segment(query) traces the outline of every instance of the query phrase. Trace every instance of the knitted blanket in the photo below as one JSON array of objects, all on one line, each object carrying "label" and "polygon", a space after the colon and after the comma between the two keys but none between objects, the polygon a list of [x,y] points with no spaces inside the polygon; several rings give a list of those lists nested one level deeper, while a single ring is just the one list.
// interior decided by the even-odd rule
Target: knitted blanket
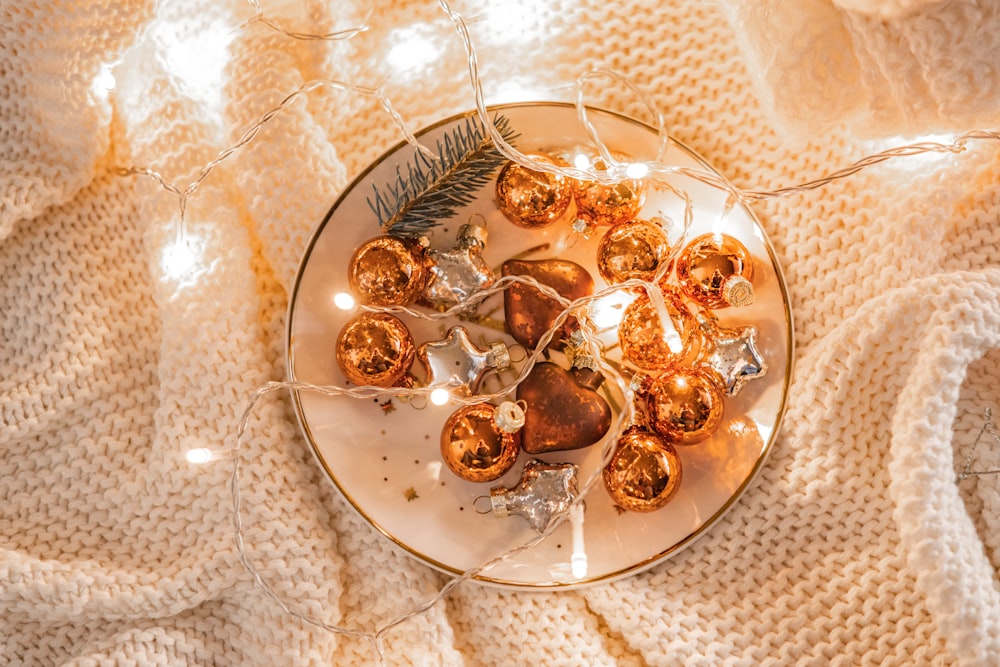
[{"label": "knitted blanket", "polygon": [[[182,0],[29,0],[0,6],[0,664],[368,665],[376,662],[376,646],[363,637],[329,633],[295,615],[369,632],[433,596],[448,577],[401,553],[351,509],[315,463],[285,395],[273,394],[254,409],[241,459],[245,549],[290,612],[265,594],[241,564],[234,536],[229,459],[195,466],[184,457],[190,449],[229,450],[246,402],[266,381],[285,379],[284,328],[289,291],[310,235],[342,188],[402,135],[377,99],[356,90],[319,87],[291,102],[247,143],[200,179],[203,169],[266,112],[305,82],[322,79],[381,89],[411,130],[474,107],[464,51],[445,12],[431,1],[374,2],[367,30],[340,41],[296,39],[285,33],[331,34],[363,23],[369,3],[269,2]],[[788,279],[797,346],[788,413],[762,473],[722,520],[694,545],[640,575],[578,590],[538,594],[463,584],[441,603],[382,634],[379,649],[392,665],[913,665],[993,665],[1000,662],[1000,479],[994,474],[956,479],[971,454],[975,471],[1000,468],[1000,445],[983,426],[987,408],[1000,408],[1000,145],[983,140],[957,155],[930,153],[883,163],[821,188],[754,205]],[[567,85],[595,66],[628,76],[662,111],[673,136],[695,149],[742,189],[772,189],[820,177],[868,154],[933,133],[994,128],[1000,103],[996,50],[1000,13],[992,3],[956,0],[656,2],[470,1],[453,6],[465,16],[476,47],[487,101],[565,99]],[[186,200],[185,229],[195,253],[181,274],[170,253],[179,220],[179,198],[149,176],[126,173],[153,169],[165,184],[198,184]],[[589,86],[587,103],[643,118],[645,108],[623,88]],[[398,50],[417,36],[422,50]]]}]

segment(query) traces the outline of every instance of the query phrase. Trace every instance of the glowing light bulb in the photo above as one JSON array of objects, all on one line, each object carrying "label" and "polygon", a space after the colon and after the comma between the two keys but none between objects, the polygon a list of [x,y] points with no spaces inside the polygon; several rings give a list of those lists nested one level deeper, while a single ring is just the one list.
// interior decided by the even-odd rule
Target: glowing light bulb
[{"label": "glowing light bulb", "polygon": [[109,93],[117,88],[117,81],[113,73],[113,66],[108,64],[103,64],[100,70],[94,80],[91,89],[94,94],[101,97],[107,97]]},{"label": "glowing light bulb", "polygon": [[575,167],[580,170],[587,170],[590,166],[590,159],[586,155],[582,154],[578,154],[574,156],[573,161]]},{"label": "glowing light bulb", "polygon": [[398,30],[396,37],[396,43],[388,53],[386,59],[389,65],[397,72],[408,73],[421,70],[438,58],[441,52],[441,47],[427,36],[428,28],[425,24],[417,24]]},{"label": "glowing light bulb", "polygon": [[447,389],[439,387],[433,390],[430,395],[430,400],[433,405],[442,406],[448,403],[451,397],[450,393]]},{"label": "glowing light bulb", "polygon": [[584,545],[584,534],[583,530],[584,514],[584,507],[582,503],[578,503],[571,508],[569,516],[572,532],[572,540],[571,571],[573,576],[578,579],[582,579],[587,575],[588,569],[588,560]]},{"label": "glowing light bulb", "polygon": [[204,448],[194,448],[187,451],[186,456],[188,462],[198,465],[206,464],[212,460],[213,456],[211,450]]},{"label": "glowing light bulb", "polygon": [[649,174],[649,169],[647,165],[642,163],[631,163],[626,168],[625,172],[627,177],[633,179],[640,179],[645,177]]},{"label": "glowing light bulb", "polygon": [[601,330],[619,326],[626,308],[637,298],[637,294],[624,290],[619,290],[592,302],[590,306],[590,315],[596,327]]},{"label": "glowing light bulb", "polygon": [[354,297],[350,294],[346,292],[340,292],[335,294],[333,300],[335,306],[342,310],[350,310],[354,308],[356,303]]},{"label": "glowing light bulb", "polygon": [[198,256],[196,249],[190,240],[178,239],[165,248],[161,260],[161,266],[166,277],[173,279],[180,278],[193,270],[197,264]]}]

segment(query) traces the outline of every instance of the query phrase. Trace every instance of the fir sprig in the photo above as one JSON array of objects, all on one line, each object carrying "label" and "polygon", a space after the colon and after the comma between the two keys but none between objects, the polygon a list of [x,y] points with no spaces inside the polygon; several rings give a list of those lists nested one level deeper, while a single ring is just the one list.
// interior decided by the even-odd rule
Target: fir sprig
[{"label": "fir sprig", "polygon": [[[404,169],[397,165],[395,178],[381,190],[373,184],[373,194],[366,201],[378,219],[382,233],[405,237],[420,237],[443,221],[454,216],[457,209],[474,201],[478,192],[505,161],[504,157],[496,148],[477,116],[471,116],[436,142],[437,159],[431,159],[418,152]],[[511,142],[518,136],[505,116],[495,116],[492,122],[506,142]]]}]

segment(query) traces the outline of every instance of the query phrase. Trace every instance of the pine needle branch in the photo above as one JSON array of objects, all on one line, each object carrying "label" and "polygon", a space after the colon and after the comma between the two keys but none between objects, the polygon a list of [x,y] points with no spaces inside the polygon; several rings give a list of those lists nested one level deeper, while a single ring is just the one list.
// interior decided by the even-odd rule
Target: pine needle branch
[{"label": "pine needle branch", "polygon": [[[373,194],[367,198],[368,205],[378,219],[382,233],[406,237],[420,237],[443,221],[454,216],[458,209],[473,202],[479,191],[505,161],[477,117],[472,116],[436,142],[437,159],[430,159],[419,153],[404,167],[397,165],[395,176],[382,190],[373,184]],[[496,116],[492,122],[506,141],[511,142],[518,136],[505,116]]]}]

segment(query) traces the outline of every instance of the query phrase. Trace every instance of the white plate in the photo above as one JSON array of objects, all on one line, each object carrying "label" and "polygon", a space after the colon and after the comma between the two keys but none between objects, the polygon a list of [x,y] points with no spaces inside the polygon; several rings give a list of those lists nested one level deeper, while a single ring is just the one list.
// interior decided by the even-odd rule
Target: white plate
[{"label": "white plate", "polygon": [[[714,437],[699,445],[679,448],[683,470],[681,487],[667,507],[651,513],[618,513],[600,484],[587,496],[585,530],[590,572],[581,580],[570,574],[571,545],[568,521],[538,546],[500,564],[475,579],[479,582],[507,587],[538,589],[566,588],[606,581],[641,571],[690,544],[731,508],[758,472],[773,441],[785,407],[792,349],[791,317],[783,277],[764,232],[750,211],[738,206],[728,214],[725,231],[741,240],[755,258],[753,306],[716,311],[723,326],[754,324],[759,330],[758,345],[768,367],[767,376],[749,382],[736,397],[727,398],[723,423]],[[389,539],[425,563],[449,573],[459,574],[535,536],[523,518],[478,514],[473,503],[493,486],[515,486],[527,455],[522,453],[515,467],[495,483],[467,483],[446,469],[439,456],[439,432],[455,406],[414,408],[397,400],[389,413],[375,400],[325,397],[312,392],[292,392],[301,427],[325,473],[362,516]],[[403,142],[373,164],[346,189],[316,231],[304,255],[290,300],[287,347],[289,378],[320,385],[346,385],[335,361],[335,339],[351,314],[334,307],[333,295],[349,290],[346,273],[349,257],[359,244],[379,234],[379,223],[366,202],[374,186],[383,187],[413,158],[413,148]],[[492,180],[470,206],[436,230],[432,246],[452,246],[456,229],[476,212],[486,218],[490,236],[484,254],[491,267],[543,241],[563,248],[574,236],[577,241],[557,254],[587,267],[599,289],[605,285],[596,269],[595,256],[600,233],[585,241],[562,223],[540,230],[524,230],[513,225],[496,209]],[[571,104],[536,103],[491,107],[508,118],[520,136],[515,144],[523,151],[585,148],[588,143]],[[645,160],[654,159],[658,140],[653,129],[626,117],[594,110],[589,116],[609,148]],[[688,239],[709,230],[724,209],[724,193],[687,178],[677,177],[676,184],[688,192],[694,204],[694,226]],[[600,444],[585,449],[539,456],[550,462],[579,463],[581,482],[594,470],[600,459]],[[684,205],[669,193],[650,193],[640,217],[665,216],[680,222]],[[711,170],[699,156],[673,141],[664,162]],[[417,344],[442,338],[441,324],[405,318]],[[428,147],[466,118],[467,114],[442,121],[417,135]],[[495,329],[466,324],[479,344],[494,340],[515,341]],[[554,252],[530,257],[536,259],[556,256]]]}]

